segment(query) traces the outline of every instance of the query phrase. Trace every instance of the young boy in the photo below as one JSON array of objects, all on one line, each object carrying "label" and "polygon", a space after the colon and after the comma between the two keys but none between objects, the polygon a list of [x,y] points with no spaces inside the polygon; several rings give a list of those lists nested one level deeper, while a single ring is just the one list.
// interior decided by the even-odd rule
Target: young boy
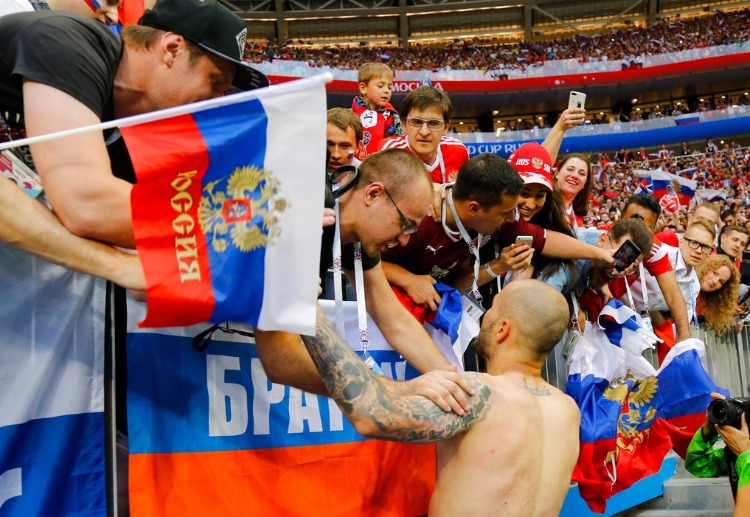
[{"label": "young boy", "polygon": [[398,113],[390,103],[393,83],[393,72],[387,65],[380,63],[366,63],[359,69],[358,78],[360,95],[354,98],[351,109],[361,118],[363,129],[363,138],[355,156],[358,160],[362,160],[368,155],[376,152],[379,142],[385,138],[392,136],[402,136],[404,132]]}]

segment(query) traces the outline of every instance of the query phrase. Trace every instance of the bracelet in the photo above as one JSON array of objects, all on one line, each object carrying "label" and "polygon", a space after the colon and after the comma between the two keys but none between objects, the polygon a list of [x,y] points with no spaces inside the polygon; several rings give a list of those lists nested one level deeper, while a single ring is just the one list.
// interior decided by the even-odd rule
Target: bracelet
[{"label": "bracelet", "polygon": [[489,262],[488,262],[484,264],[484,267],[486,271],[490,276],[490,277],[494,279],[498,277],[498,275],[492,270]]}]

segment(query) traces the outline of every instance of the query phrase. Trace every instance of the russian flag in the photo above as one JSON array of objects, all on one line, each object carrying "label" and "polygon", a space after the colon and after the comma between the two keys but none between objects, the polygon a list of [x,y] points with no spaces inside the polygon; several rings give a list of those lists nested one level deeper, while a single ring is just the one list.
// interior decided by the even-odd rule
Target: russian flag
[{"label": "russian flag", "polygon": [[698,124],[700,123],[700,116],[697,114],[686,114],[674,117],[675,125],[680,126]]},{"label": "russian flag", "polygon": [[[131,515],[304,516],[317,517],[360,515],[399,517],[426,514],[436,478],[436,447],[362,438],[357,434],[333,400],[271,382],[262,366],[253,339],[217,331],[203,353],[194,349],[190,340],[206,326],[152,330],[139,328],[136,323],[143,315],[144,306],[129,299],[127,348],[128,372],[129,482]],[[369,319],[370,354],[387,377],[403,380],[419,375],[386,342],[373,322]],[[344,302],[345,336],[354,349],[361,353],[356,302]],[[324,308],[333,317],[334,305],[331,301]]]},{"label": "russian flag", "polygon": [[284,330],[305,334],[314,332],[320,238],[325,182],[325,153],[326,101],[324,83],[318,78],[289,83],[192,105],[192,112],[121,129],[138,178],[131,200],[136,243],[148,286],[148,313],[142,325],[156,327],[181,326],[204,322],[238,321],[269,330]]},{"label": "russian flag", "polygon": [[657,199],[661,199],[664,195],[671,195],[669,191],[669,186],[673,189],[678,198],[681,205],[687,205],[694,196],[697,186],[697,181],[689,179],[666,172],[660,168],[649,172],[652,181],[654,190],[653,194]]},{"label": "russian flag", "polygon": [[407,293],[399,287],[391,286],[396,296],[402,304],[425,328],[445,357],[453,364],[463,370],[463,355],[472,339],[478,335],[480,328],[476,319],[471,316],[471,309],[467,306],[471,303],[462,296],[458,290],[441,282],[432,285],[441,298],[437,311],[432,311],[414,303]]},{"label": "russian flag", "polygon": [[667,452],[672,448],[683,457],[692,435],[704,420],[711,392],[727,392],[716,387],[701,362],[705,354],[705,345],[697,339],[684,340],[671,349],[658,371],[639,354],[633,353],[612,343],[620,339],[612,326],[589,325],[573,352],[566,391],[577,403],[581,411],[581,450],[572,478],[579,484],[580,493],[594,512],[605,512],[607,499],[641,479],[658,471]]},{"label": "russian flag", "polygon": [[12,517],[52,515],[59,516],[105,516],[107,512],[105,457],[104,378],[104,308],[106,296],[106,281],[59,267],[7,246],[0,246],[0,325],[3,331],[0,359],[0,385],[3,395],[0,399],[0,515]]}]

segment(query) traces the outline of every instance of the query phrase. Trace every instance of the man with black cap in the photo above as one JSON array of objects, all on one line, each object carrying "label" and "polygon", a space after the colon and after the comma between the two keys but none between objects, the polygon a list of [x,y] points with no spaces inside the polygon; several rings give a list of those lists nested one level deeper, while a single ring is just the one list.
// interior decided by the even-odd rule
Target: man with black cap
[{"label": "man with black cap", "polygon": [[[123,30],[121,42],[101,24],[69,13],[51,11],[13,14],[0,19],[0,112],[5,120],[0,120],[0,134],[6,139],[57,132],[224,95],[234,86],[241,89],[259,88],[269,84],[264,75],[241,62],[247,30],[244,22],[215,0],[160,0],[154,8],[146,12],[137,26],[128,26]],[[23,158],[33,163],[42,181],[49,202],[64,225],[75,234],[127,247],[134,244],[130,208],[130,190],[134,178],[120,139],[113,135],[92,132],[37,144]],[[118,139],[121,149],[116,145],[105,145]]]},{"label": "man with black cap", "polygon": [[[71,13],[52,11],[11,14],[0,18],[0,141],[53,133],[224,95],[233,87],[249,89],[268,85],[264,75],[241,63],[246,34],[246,23],[215,0],[162,0],[142,17],[139,25],[125,26],[120,41],[101,23]],[[61,242],[76,246],[67,230],[81,237],[132,248],[134,244],[130,205],[131,185],[135,179],[124,144],[117,133],[91,132],[35,144],[30,151],[15,149],[14,153],[39,174],[48,201],[65,229],[49,217],[47,223],[36,217],[28,221],[28,232],[1,236],[21,248],[62,264],[110,277],[107,268],[96,269],[94,264],[73,264],[59,257],[68,250]],[[43,341],[46,350],[89,350],[116,333],[103,333],[104,319],[98,302],[104,289],[94,279],[45,262],[0,243],[0,292],[4,293],[0,309],[0,327],[18,329],[0,337],[2,350],[33,350],[33,344]],[[0,224],[4,229],[23,201],[11,196],[0,212]],[[123,348],[116,345],[118,379],[125,379]],[[119,316],[121,297],[109,297],[111,311]],[[118,428],[125,429],[124,413],[117,415]],[[23,364],[32,364],[36,357],[26,356]],[[119,411],[125,408],[124,397],[116,404]],[[132,286],[143,286],[137,277],[134,283],[121,281]],[[94,248],[95,253],[113,251],[108,248]],[[74,260],[96,260],[81,254]],[[125,395],[118,382],[117,396]],[[92,243],[84,240],[81,251]]]}]

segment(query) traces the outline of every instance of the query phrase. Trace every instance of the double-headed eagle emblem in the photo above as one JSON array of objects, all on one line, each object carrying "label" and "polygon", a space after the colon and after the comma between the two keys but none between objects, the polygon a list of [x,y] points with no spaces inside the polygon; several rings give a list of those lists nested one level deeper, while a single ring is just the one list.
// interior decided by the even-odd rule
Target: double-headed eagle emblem
[{"label": "double-headed eagle emblem", "polygon": [[[288,207],[288,202],[279,189],[280,183],[269,171],[252,166],[237,167],[228,178],[224,177],[206,184],[203,193],[198,210],[198,218],[202,230],[216,252],[225,252],[229,247],[230,241],[239,251],[248,252],[271,243],[282,232],[277,215]],[[226,186],[222,189],[222,182],[226,182]]]},{"label": "double-headed eagle emblem", "polygon": [[[627,406],[623,407],[618,420],[618,434],[616,442],[619,450],[624,450],[629,453],[633,453],[637,444],[642,442],[648,434],[648,429],[640,432],[639,427],[650,422],[656,417],[657,411],[651,404],[658,387],[658,380],[654,375],[641,379],[636,379],[628,373],[625,378],[610,385],[604,392],[603,397],[608,400],[614,401],[623,404],[627,401]],[[608,456],[608,461],[612,455],[618,451],[611,451]]]}]

